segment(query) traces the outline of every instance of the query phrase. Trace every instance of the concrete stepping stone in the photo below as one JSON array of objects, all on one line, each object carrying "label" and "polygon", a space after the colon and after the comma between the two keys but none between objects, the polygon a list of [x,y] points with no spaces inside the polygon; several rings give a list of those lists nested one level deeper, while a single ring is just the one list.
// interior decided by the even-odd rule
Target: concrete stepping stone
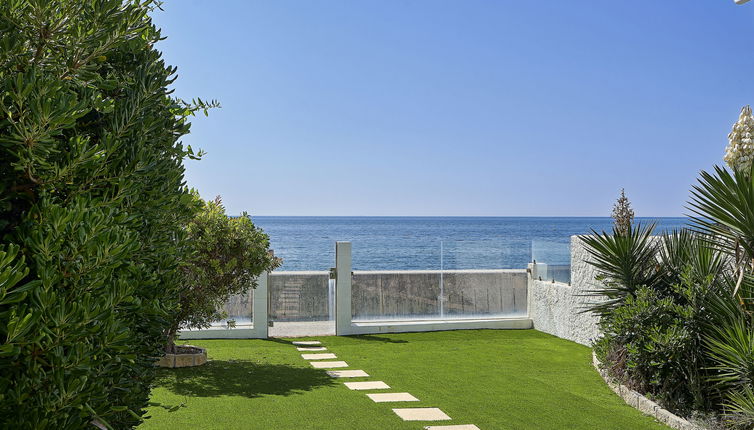
[{"label": "concrete stepping stone", "polygon": [[325,347],[300,347],[296,350],[303,352],[310,352],[321,351],[325,351],[328,349]]},{"label": "concrete stepping stone", "polygon": [[291,343],[294,345],[302,346],[321,345],[321,342],[319,341],[295,341]]},{"label": "concrete stepping stone", "polygon": [[387,384],[382,381],[368,381],[366,382],[346,382],[345,384],[349,389],[354,390],[365,390],[384,389],[388,389],[390,388]]},{"label": "concrete stepping stone", "polygon": [[365,371],[361,370],[336,370],[334,371],[327,371],[326,373],[330,376],[334,378],[344,378],[365,377],[370,377]]},{"label": "concrete stepping stone", "polygon": [[480,430],[476,425],[470,424],[465,425],[458,425],[436,426],[425,426],[424,429],[427,430]]},{"label": "concrete stepping stone", "polygon": [[418,401],[420,400],[409,393],[381,393],[367,394],[368,397],[375,402],[379,403],[384,402],[407,402]]},{"label": "concrete stepping stone", "polygon": [[438,408],[395,408],[391,410],[399,416],[399,417],[405,421],[432,421],[448,420],[452,419]]},{"label": "concrete stepping stone", "polygon": [[318,369],[337,368],[348,367],[348,364],[344,361],[311,361],[310,363],[313,367]]},{"label": "concrete stepping stone", "polygon": [[331,353],[321,353],[317,354],[301,354],[302,358],[306,360],[310,360],[329,359],[335,359],[337,358],[335,354]]}]

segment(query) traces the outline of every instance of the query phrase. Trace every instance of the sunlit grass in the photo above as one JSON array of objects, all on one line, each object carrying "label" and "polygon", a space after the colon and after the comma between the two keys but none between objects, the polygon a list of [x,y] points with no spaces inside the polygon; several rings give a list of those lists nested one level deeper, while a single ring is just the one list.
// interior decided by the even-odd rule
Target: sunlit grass
[{"label": "sunlit grass", "polygon": [[394,407],[439,407],[454,419],[443,424],[475,424],[482,429],[658,429],[667,428],[626,405],[604,383],[591,366],[591,352],[589,348],[532,330],[479,330],[347,337],[320,337],[325,346],[353,369],[363,369],[372,377],[348,380],[382,380],[392,387],[391,392],[410,392],[421,402],[375,404],[361,392],[348,390],[340,380],[332,380],[323,371],[313,369],[287,340],[209,340],[191,342],[208,348],[211,362],[200,368],[161,370],[158,385],[153,391],[154,405],[148,413],[152,416],[140,429],[161,429],[191,428],[200,429],[422,429],[426,422],[402,422],[390,409]]}]

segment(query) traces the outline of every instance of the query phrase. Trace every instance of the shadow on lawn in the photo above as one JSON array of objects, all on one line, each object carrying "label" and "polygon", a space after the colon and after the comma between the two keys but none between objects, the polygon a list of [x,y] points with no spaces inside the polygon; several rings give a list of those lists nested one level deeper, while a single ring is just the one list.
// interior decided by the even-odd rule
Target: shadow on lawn
[{"label": "shadow on lawn", "polygon": [[401,339],[394,339],[384,335],[377,336],[373,335],[352,335],[354,336],[349,336],[350,338],[367,341],[373,341],[387,343],[393,343],[397,344],[408,343],[408,341]]},{"label": "shadow on lawn", "polygon": [[295,367],[284,365],[260,364],[249,361],[235,360],[228,361],[214,360],[200,367],[172,369],[160,371],[156,384],[166,388],[176,394],[187,396],[212,397],[225,395],[242,396],[251,398],[263,395],[289,395],[311,390],[317,387],[335,385],[334,380],[321,370],[310,368]]}]

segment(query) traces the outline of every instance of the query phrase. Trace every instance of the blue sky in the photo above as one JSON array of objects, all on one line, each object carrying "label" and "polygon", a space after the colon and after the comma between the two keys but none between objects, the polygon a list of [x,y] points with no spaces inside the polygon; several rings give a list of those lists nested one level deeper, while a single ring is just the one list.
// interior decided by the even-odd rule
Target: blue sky
[{"label": "blue sky", "polygon": [[742,106],[754,102],[754,3],[737,7],[732,0],[533,1],[431,0],[228,1],[168,0],[153,17],[167,39],[158,46],[168,63],[177,66],[176,96],[217,99],[223,107],[193,120],[192,133],[183,141],[208,153],[202,161],[188,163],[187,181],[206,198],[222,195],[229,213],[247,212],[256,215],[607,216],[620,188],[624,186],[638,216],[675,216],[683,214],[688,192],[699,171],[721,163],[727,135]]}]

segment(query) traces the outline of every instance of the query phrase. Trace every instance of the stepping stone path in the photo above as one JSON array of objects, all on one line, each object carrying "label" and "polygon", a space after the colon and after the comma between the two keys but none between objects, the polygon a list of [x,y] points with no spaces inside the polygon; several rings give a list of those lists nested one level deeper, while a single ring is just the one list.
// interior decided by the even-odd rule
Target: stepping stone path
[{"label": "stepping stone path", "polygon": [[405,421],[430,421],[448,420],[452,419],[438,408],[397,408],[392,410],[401,418]]},{"label": "stepping stone path", "polygon": [[345,384],[349,389],[354,390],[363,390],[384,389],[388,389],[391,387],[382,381],[367,381],[365,382],[346,382]]},{"label": "stepping stone path", "polygon": [[379,403],[386,402],[405,402],[418,401],[420,400],[408,393],[385,393],[367,394],[368,397],[375,402]]},{"label": "stepping stone path", "polygon": [[[393,408],[393,412],[405,421],[431,421],[452,420],[449,416],[438,408],[424,407],[426,408]],[[322,353],[312,354],[301,354],[303,359],[308,360],[313,367],[319,369],[326,369],[348,367],[346,361],[315,361],[326,359],[336,359],[336,355],[332,353]],[[394,402],[414,402],[420,400],[409,393],[403,392],[401,393],[370,393],[366,394],[371,400],[377,403]],[[351,390],[376,390],[391,389],[384,381],[363,381],[361,382],[345,382],[344,385]],[[326,373],[332,378],[347,378],[370,377],[364,370],[327,370]],[[297,350],[301,352],[313,352],[326,351],[327,347],[322,347],[320,341],[293,341],[293,345],[297,346]],[[460,425],[424,426],[424,430],[480,430],[475,424]]]},{"label": "stepping stone path", "polygon": [[328,349],[324,347],[300,347],[296,349],[299,351],[306,352],[325,351]]},{"label": "stepping stone path", "polygon": [[367,373],[362,370],[337,370],[333,371],[327,371],[326,373],[330,376],[334,378],[342,378],[365,377],[370,377]]},{"label": "stepping stone path", "polygon": [[348,367],[348,364],[344,361],[310,361],[310,364],[315,368],[320,369],[337,368]]},{"label": "stepping stone path", "polygon": [[329,359],[335,359],[337,358],[335,354],[331,353],[322,353],[318,354],[301,354],[302,358],[306,360],[310,360]]}]

